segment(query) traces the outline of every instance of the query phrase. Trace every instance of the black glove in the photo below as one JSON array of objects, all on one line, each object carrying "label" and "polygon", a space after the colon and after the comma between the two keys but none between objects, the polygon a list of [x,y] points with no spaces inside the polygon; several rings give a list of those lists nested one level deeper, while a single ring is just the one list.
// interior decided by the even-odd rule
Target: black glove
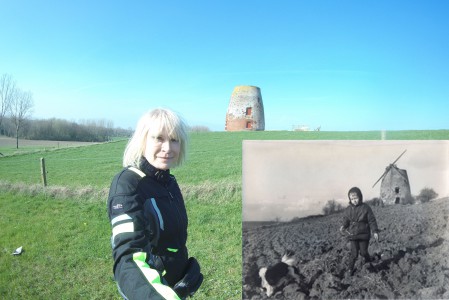
[{"label": "black glove", "polygon": [[147,263],[152,269],[156,269],[157,271],[161,273],[163,272],[165,268],[161,258],[157,255],[155,255],[151,253],[149,256]]},{"label": "black glove", "polygon": [[180,298],[184,299],[188,297],[193,295],[199,288],[202,283],[203,279],[203,275],[200,271],[200,266],[195,258],[191,257],[189,259],[185,274],[183,278],[175,284],[173,288],[174,290]]}]

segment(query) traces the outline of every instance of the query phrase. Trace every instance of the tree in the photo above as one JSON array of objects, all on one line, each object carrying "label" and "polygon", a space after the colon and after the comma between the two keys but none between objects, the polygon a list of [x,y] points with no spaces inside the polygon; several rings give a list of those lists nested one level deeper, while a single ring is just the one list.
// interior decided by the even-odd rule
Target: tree
[{"label": "tree", "polygon": [[18,150],[19,131],[25,120],[30,116],[33,106],[33,100],[31,92],[26,92],[16,89],[14,93],[12,98],[10,112],[12,120],[15,126],[16,138],[16,147]]},{"label": "tree", "polygon": [[13,100],[13,97],[16,91],[16,87],[11,75],[7,74],[3,74],[0,78],[0,134],[1,132],[2,124],[3,120],[6,115],[10,110],[11,104]]},{"label": "tree", "polygon": [[323,214],[325,215],[329,215],[337,212],[343,210],[343,206],[339,203],[338,203],[333,199],[334,200],[329,200],[326,204],[323,209]]},{"label": "tree", "polygon": [[369,200],[363,202],[371,206],[382,206],[383,208],[384,204],[383,202],[380,198],[376,197],[370,200]]},{"label": "tree", "polygon": [[210,130],[207,126],[203,126],[199,125],[197,126],[195,126],[189,127],[189,131],[192,132],[196,133],[203,132],[210,132]]},{"label": "tree", "polygon": [[424,203],[428,202],[433,199],[434,199],[439,196],[438,195],[432,188],[428,188],[426,187],[421,190],[419,195],[416,197],[423,203]]}]

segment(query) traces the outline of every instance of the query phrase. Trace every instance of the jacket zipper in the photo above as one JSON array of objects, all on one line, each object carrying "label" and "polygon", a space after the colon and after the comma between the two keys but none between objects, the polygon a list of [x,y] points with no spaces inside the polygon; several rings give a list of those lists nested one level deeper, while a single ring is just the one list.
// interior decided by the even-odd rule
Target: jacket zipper
[{"label": "jacket zipper", "polygon": [[170,198],[172,204],[173,202],[176,209],[178,217],[177,219],[179,220],[178,223],[178,227],[181,232],[182,228],[186,226],[185,222],[182,221],[184,221],[182,217],[182,215],[179,209],[179,204],[178,202],[179,200],[173,196],[173,194],[167,189],[168,194],[169,192]]}]

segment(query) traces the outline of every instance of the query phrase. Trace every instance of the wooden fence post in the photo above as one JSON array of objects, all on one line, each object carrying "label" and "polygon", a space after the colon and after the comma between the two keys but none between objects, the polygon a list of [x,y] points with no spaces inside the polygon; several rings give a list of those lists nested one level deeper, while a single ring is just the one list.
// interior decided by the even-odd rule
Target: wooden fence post
[{"label": "wooden fence post", "polygon": [[40,161],[41,161],[41,175],[44,188],[45,187],[47,186],[46,170],[45,167],[45,159],[42,157]]}]

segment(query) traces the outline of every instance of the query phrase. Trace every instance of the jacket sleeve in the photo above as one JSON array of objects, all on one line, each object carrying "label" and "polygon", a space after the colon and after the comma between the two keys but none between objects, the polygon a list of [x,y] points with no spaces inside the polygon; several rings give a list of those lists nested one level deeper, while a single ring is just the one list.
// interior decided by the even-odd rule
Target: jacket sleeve
[{"label": "jacket sleeve", "polygon": [[111,186],[108,201],[108,206],[109,218],[111,222],[112,232],[111,242],[114,261],[114,275],[118,285],[120,293],[129,300],[136,299],[180,299],[177,295],[164,281],[161,272],[149,263],[150,259],[149,254],[152,226],[149,217],[146,213],[144,207],[145,199],[137,191],[137,186],[140,179],[133,176],[122,176],[118,175],[114,180]]},{"label": "jacket sleeve", "polygon": [[343,214],[341,226],[340,228],[345,229],[349,228],[350,222],[348,215],[348,209],[345,209],[343,212]]},{"label": "jacket sleeve", "polygon": [[375,233],[379,232],[377,222],[373,212],[370,206],[369,205],[365,205],[367,206],[367,213],[368,221],[371,231]]}]

